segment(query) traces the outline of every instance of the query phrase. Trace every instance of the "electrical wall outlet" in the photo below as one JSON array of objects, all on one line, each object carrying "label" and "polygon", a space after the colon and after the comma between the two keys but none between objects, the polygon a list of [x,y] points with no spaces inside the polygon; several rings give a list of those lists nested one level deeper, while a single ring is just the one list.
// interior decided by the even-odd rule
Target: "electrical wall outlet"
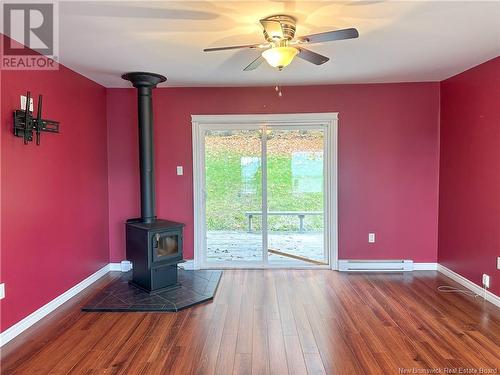
[{"label": "electrical wall outlet", "polygon": [[[21,95],[20,98],[21,105],[21,109],[24,110],[26,107],[26,103],[27,97],[23,95]],[[33,98],[30,98],[30,111],[33,111]]]},{"label": "electrical wall outlet", "polygon": [[368,242],[371,243],[375,243],[375,233],[369,233],[368,238]]},{"label": "electrical wall outlet", "polygon": [[497,257],[497,269],[499,269],[500,271],[500,257]]},{"label": "electrical wall outlet", "polygon": [[0,300],[4,298],[5,298],[5,283],[1,283],[0,286]]},{"label": "electrical wall outlet", "polygon": [[177,166],[177,175],[179,176],[183,175],[183,167],[181,166]]},{"label": "electrical wall outlet", "polygon": [[490,286],[490,279],[489,275],[485,274],[483,274],[482,277],[482,283],[484,288],[488,289]]}]

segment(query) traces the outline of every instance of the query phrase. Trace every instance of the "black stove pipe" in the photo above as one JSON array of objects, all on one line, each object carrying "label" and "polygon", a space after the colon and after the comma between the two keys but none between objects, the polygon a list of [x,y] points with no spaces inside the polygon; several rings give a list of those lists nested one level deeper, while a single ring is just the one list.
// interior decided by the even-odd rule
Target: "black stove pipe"
[{"label": "black stove pipe", "polygon": [[123,79],[131,81],[134,87],[138,89],[138,115],[139,137],[140,178],[141,202],[141,221],[150,223],[156,219],[155,208],[154,156],[153,135],[152,89],[156,87],[158,83],[166,81],[166,77],[155,73],[139,72],[133,72],[122,75]]}]

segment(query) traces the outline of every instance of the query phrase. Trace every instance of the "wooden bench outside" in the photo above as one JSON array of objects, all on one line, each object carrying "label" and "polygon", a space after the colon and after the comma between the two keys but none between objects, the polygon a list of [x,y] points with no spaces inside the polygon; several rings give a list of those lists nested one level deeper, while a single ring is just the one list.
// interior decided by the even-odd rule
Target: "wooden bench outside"
[{"label": "wooden bench outside", "polygon": [[[304,232],[304,220],[305,216],[310,215],[316,216],[323,215],[323,211],[269,211],[267,215],[282,216],[297,216],[299,219],[299,232]],[[248,211],[244,213],[248,220],[248,232],[252,232],[252,220],[254,216],[262,215],[262,211]]]}]

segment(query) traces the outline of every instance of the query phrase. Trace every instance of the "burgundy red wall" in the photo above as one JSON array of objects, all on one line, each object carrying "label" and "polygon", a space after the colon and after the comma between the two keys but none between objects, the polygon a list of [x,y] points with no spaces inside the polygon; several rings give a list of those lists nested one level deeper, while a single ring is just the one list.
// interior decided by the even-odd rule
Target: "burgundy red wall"
[{"label": "burgundy red wall", "polygon": [[479,285],[482,285],[482,273],[490,274],[491,292],[500,295],[500,276],[496,266],[496,257],[500,255],[500,71],[500,58],[496,58],[453,77],[441,82],[441,121],[440,174],[439,231],[439,244],[438,259],[440,263]]},{"label": "burgundy red wall", "polygon": [[[499,295],[494,265],[500,240],[496,226],[500,212],[499,147],[498,78],[499,58],[440,83],[421,83],[286,87],[281,98],[270,88],[163,88],[154,91],[157,209],[159,217],[187,223],[185,243],[187,259],[193,257],[193,231],[191,114],[236,114],[314,112],[339,112],[339,257],[355,259],[412,259],[417,262],[440,262],[479,284],[482,272],[492,275],[492,290]],[[135,89],[107,89],[61,66],[59,71],[3,71],[1,75],[1,186],[1,281],[7,284],[7,297],[0,302],[2,331],[62,293],[109,262],[125,260],[124,221],[139,214],[139,195],[136,99]],[[19,96],[27,91],[44,94],[44,116],[61,121],[61,134],[42,134],[42,146],[25,145],[11,134],[13,110],[19,107]],[[441,124],[441,198],[438,204],[440,120]],[[377,233],[377,243],[368,245],[367,232]],[[184,176],[176,176],[176,165],[184,166]],[[440,232],[438,257],[438,206]]]},{"label": "burgundy red wall", "polygon": [[[107,156],[106,129],[106,89],[99,85],[64,67],[56,71],[2,71],[1,76],[1,234],[1,272],[0,281],[6,283],[6,298],[1,301],[1,332],[6,329],[81,281],[109,262],[108,239]],[[20,107],[20,96],[28,90],[34,95],[43,94],[43,116],[61,122],[61,134],[42,134],[41,146],[23,144],[23,140],[12,135],[12,112]]]},{"label": "burgundy red wall", "polygon": [[[439,83],[410,83],[403,84],[346,85],[299,87],[286,87],[282,98],[278,97],[272,87],[252,88],[162,88],[154,91],[155,138],[157,193],[157,213],[160,217],[186,223],[185,253],[188,259],[193,257],[193,230],[191,114],[231,114],[321,112],[339,112],[339,257],[355,259],[412,259],[417,262],[437,262],[437,232],[439,137]],[[139,215],[139,202],[136,97],[135,89],[109,89],[107,98],[108,124],[108,152],[110,223],[110,255],[112,263],[125,259],[124,220]],[[368,244],[368,232],[377,233],[377,243]],[[184,176],[176,176],[176,165],[184,165]]]}]

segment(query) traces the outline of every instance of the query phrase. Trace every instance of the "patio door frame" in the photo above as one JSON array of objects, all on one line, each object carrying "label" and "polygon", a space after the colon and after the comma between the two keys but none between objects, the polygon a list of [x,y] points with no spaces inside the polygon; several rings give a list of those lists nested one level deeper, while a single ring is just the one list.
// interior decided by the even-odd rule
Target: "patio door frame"
[{"label": "patio door frame", "polygon": [[[194,244],[194,269],[223,268],[319,268],[338,269],[338,146],[338,113],[334,112],[327,113],[268,114],[216,115],[191,115],[192,125],[193,167]],[[241,264],[213,263],[206,263],[206,238],[205,147],[204,137],[207,130],[247,130],[266,129],[267,126],[313,128],[322,128],[324,132],[325,143],[324,158],[324,206],[325,213],[324,228],[324,243],[329,264],[324,266],[318,265],[274,265],[267,262],[267,252],[264,248],[262,262]],[[263,188],[262,209],[263,236],[267,236],[267,193]],[[265,163],[263,163],[261,184],[264,184],[267,172]],[[263,136],[262,147],[262,152],[266,153],[266,140]],[[267,156],[261,155],[263,159]]]}]

